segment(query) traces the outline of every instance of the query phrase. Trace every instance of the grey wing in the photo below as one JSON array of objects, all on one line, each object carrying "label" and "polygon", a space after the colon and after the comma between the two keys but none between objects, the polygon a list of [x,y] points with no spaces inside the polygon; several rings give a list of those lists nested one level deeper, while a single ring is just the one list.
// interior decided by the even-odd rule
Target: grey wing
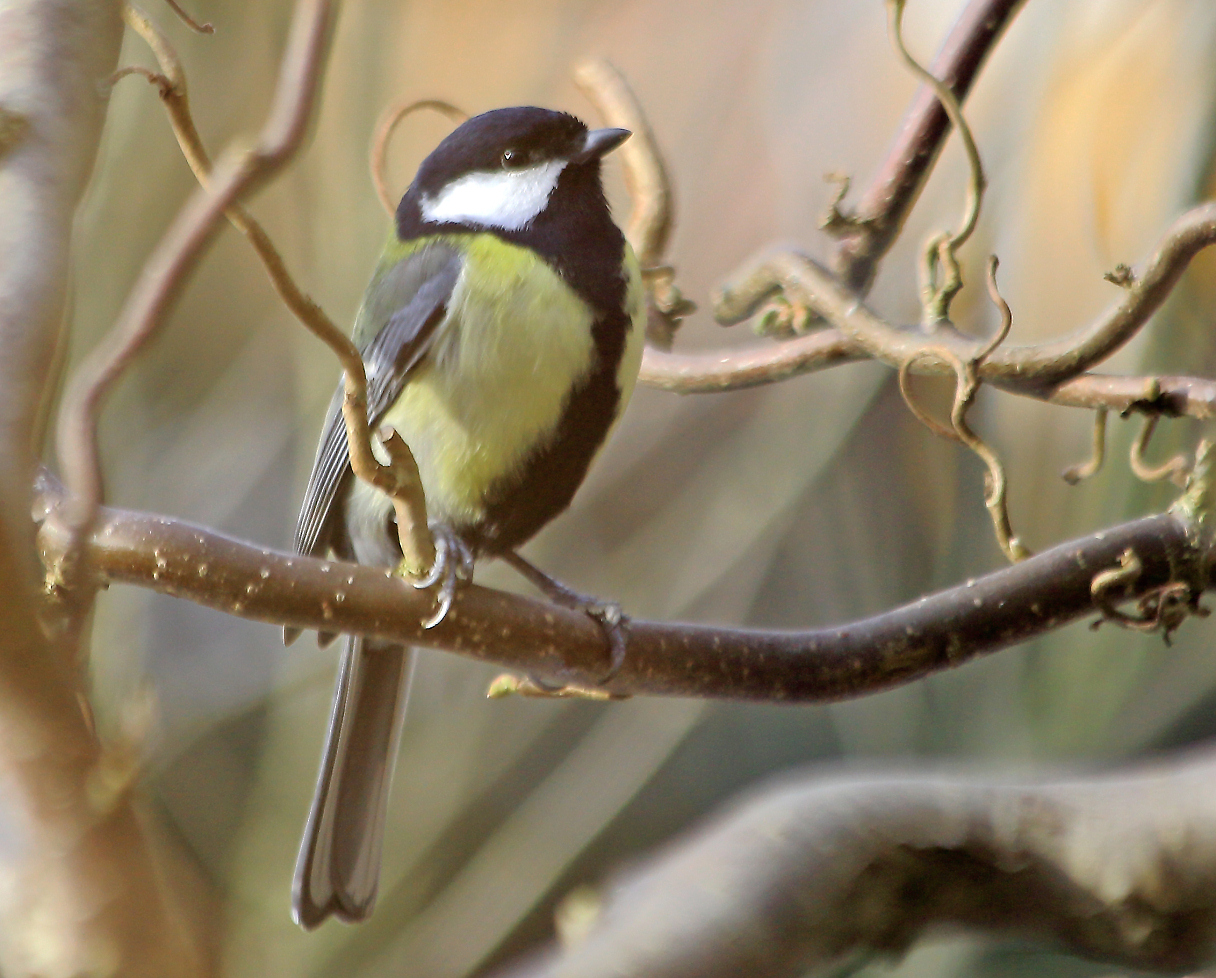
[{"label": "grey wing", "polygon": [[[447,310],[448,301],[462,267],[460,254],[446,245],[433,245],[409,256],[375,277],[357,321],[355,335],[357,343],[364,332],[374,334],[360,350],[368,373],[368,418],[373,426],[398,397],[411,372],[426,353]],[[340,383],[327,412],[315,460],[296,526],[294,545],[296,552],[311,555],[330,544],[335,505],[350,470],[344,420],[342,416],[343,387]],[[384,322],[383,329],[375,330],[375,319]]]}]

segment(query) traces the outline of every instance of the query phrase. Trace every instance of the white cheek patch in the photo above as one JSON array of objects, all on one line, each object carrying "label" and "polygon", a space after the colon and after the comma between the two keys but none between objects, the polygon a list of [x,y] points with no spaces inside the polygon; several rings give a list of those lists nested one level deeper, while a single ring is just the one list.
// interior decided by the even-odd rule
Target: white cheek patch
[{"label": "white cheek patch", "polygon": [[512,231],[526,228],[545,207],[566,162],[558,160],[536,166],[517,170],[479,171],[465,175],[445,187],[434,197],[422,197],[421,208],[424,219],[434,223],[461,223],[492,226]]}]

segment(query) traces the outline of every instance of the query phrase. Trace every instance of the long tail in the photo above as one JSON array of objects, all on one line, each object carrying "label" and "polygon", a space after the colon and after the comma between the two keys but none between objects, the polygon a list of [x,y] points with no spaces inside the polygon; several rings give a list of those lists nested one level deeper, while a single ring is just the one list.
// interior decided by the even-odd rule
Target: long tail
[{"label": "long tail", "polygon": [[298,925],[312,930],[331,914],[349,922],[361,921],[372,912],[377,892],[384,823],[414,657],[412,650],[403,646],[350,637],[344,653],[316,789],[297,860],[293,893],[293,915]]}]

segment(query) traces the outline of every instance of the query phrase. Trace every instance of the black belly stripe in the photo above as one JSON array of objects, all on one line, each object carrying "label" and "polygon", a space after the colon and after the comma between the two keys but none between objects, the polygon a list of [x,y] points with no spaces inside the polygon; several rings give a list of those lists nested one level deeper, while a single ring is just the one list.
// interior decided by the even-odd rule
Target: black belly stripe
[{"label": "black belly stripe", "polygon": [[616,378],[631,323],[622,310],[599,318],[592,328],[597,356],[595,365],[585,380],[572,391],[559,426],[547,442],[535,450],[518,473],[494,486],[486,496],[486,518],[477,527],[462,528],[462,534],[477,551],[493,553],[514,549],[532,537],[542,527],[569,506],[616,417],[622,395]]}]

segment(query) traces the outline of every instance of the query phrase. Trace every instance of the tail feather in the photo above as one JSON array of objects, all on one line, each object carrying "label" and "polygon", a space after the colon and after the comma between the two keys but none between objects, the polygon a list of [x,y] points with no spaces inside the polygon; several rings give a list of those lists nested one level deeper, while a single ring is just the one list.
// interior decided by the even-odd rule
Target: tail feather
[{"label": "tail feather", "polygon": [[414,657],[409,647],[351,637],[344,652],[318,782],[297,861],[293,895],[293,913],[298,925],[310,930],[331,914],[352,923],[368,917],[376,899],[385,816]]}]

